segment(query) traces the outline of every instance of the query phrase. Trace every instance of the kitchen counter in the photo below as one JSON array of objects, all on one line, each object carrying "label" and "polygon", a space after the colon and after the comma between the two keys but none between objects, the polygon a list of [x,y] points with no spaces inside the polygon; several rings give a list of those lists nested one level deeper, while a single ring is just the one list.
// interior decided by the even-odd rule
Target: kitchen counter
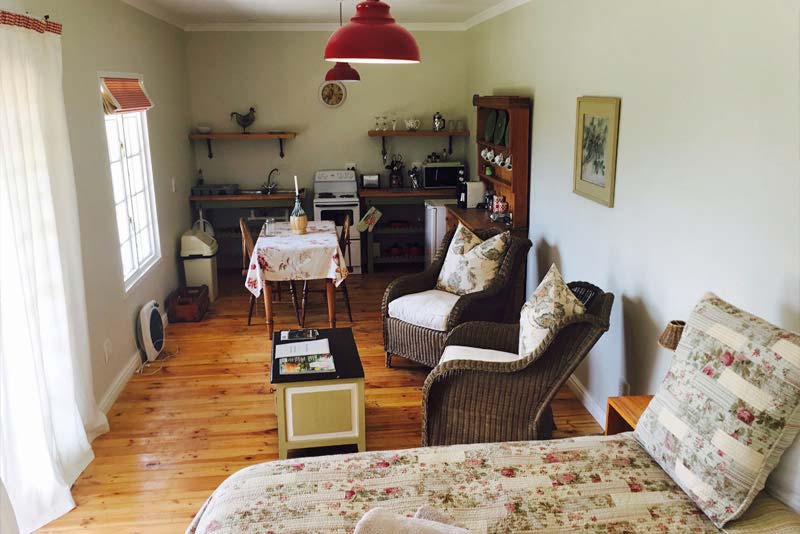
[{"label": "kitchen counter", "polygon": [[[209,202],[230,201],[277,200],[284,200],[289,199],[294,200],[296,194],[289,192],[280,192],[271,194],[243,194],[221,195],[191,195],[189,200],[193,202]],[[300,195],[301,200],[305,198],[305,189],[301,189]]]},{"label": "kitchen counter", "polygon": [[512,230],[512,234],[522,237],[527,237],[527,228],[513,230],[508,226],[502,223],[492,221],[489,217],[489,213],[486,209],[472,208],[459,208],[454,205],[447,205],[448,223],[448,229],[454,227],[460,222],[466,227],[473,231],[484,229],[494,229],[500,231]]},{"label": "kitchen counter", "polygon": [[[190,195],[189,200],[194,210],[197,209],[207,208],[211,209],[226,208],[252,208],[275,207],[290,207],[294,205],[295,196],[294,192],[283,191],[271,194],[243,194],[221,195]],[[306,193],[305,189],[300,189],[300,200],[305,199]]]},{"label": "kitchen counter", "polygon": [[409,197],[416,197],[425,199],[432,198],[456,198],[456,188],[419,189],[408,188],[390,189],[382,189],[378,188],[370,189],[360,189],[359,196],[366,199],[373,198],[386,198]]}]

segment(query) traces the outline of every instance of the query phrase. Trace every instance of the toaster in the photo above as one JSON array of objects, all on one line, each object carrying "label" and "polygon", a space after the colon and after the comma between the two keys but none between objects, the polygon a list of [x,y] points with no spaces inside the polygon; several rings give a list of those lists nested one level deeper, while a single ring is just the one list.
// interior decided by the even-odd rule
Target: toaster
[{"label": "toaster", "polygon": [[380,188],[380,174],[362,174],[362,188]]}]

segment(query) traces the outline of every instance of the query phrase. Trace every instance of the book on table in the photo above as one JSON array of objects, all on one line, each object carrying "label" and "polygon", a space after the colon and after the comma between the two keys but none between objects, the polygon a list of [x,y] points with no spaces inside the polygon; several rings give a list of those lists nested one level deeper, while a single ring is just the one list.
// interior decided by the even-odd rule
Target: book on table
[{"label": "book on table", "polygon": [[333,356],[330,352],[329,342],[326,338],[317,340],[293,343],[287,343],[276,346],[275,357],[279,366],[279,374],[284,375],[319,373],[331,373],[336,372]]}]

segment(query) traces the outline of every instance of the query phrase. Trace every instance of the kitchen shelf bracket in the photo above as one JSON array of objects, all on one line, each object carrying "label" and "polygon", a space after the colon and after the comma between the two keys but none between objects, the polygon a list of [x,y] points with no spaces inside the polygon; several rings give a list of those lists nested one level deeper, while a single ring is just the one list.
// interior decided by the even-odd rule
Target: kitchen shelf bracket
[{"label": "kitchen shelf bracket", "polygon": [[448,137],[449,143],[448,152],[451,156],[453,153],[453,136],[451,135],[449,136]]},{"label": "kitchen shelf bracket", "polygon": [[208,153],[208,158],[211,159],[213,158],[212,143],[212,141],[209,137],[207,140],[206,138]]},{"label": "kitchen shelf bracket", "polygon": [[382,147],[381,154],[384,162],[386,161],[387,157],[386,141],[386,137],[384,135],[382,138],[381,136]]},{"label": "kitchen shelf bracket", "polygon": [[284,158],[285,157],[284,148],[284,142],[283,138],[280,138],[278,139],[279,143],[279,152],[280,158]]}]

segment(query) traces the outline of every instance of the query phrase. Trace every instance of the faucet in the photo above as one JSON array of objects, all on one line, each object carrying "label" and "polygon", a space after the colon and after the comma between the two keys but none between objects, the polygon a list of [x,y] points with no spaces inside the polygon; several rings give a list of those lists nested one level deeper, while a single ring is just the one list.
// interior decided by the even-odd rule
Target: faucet
[{"label": "faucet", "polygon": [[276,190],[277,186],[277,182],[273,183],[272,178],[273,173],[279,173],[279,168],[274,168],[269,171],[267,181],[263,186],[263,188],[267,194],[272,194]]}]

